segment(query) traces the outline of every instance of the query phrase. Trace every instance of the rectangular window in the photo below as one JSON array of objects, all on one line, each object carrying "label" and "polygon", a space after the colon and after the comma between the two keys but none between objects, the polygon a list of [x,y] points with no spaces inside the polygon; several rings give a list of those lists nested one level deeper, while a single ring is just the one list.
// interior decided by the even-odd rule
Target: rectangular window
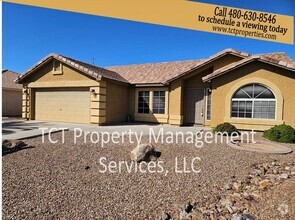
[{"label": "rectangular window", "polygon": [[207,120],[211,120],[211,93],[212,93],[211,89],[207,89],[207,96],[206,111],[206,118]]},{"label": "rectangular window", "polygon": [[154,91],[153,94],[153,113],[156,114],[165,114],[165,91]]},{"label": "rectangular window", "polygon": [[233,101],[232,104],[232,111],[231,117],[248,118],[252,118],[252,101]]},{"label": "rectangular window", "polygon": [[240,100],[234,100],[232,101],[231,112],[231,117],[240,118],[246,118],[267,119],[275,119],[275,101],[271,101],[259,100],[255,101],[251,100],[252,101]]},{"label": "rectangular window", "polygon": [[149,112],[149,96],[150,92],[148,91],[140,91],[138,94],[138,113],[148,114]]},{"label": "rectangular window", "polygon": [[275,119],[275,101],[254,101],[254,118],[260,118],[271,119]]}]

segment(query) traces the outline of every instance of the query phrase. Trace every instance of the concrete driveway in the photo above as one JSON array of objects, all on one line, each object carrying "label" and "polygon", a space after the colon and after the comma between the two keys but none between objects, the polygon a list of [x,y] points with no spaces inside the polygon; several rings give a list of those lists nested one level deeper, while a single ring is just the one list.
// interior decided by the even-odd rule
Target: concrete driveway
[{"label": "concrete driveway", "polygon": [[54,128],[54,132],[58,132],[62,130],[72,130],[79,129],[84,132],[99,132],[97,133],[106,132],[111,133],[115,132],[122,133],[136,132],[140,132],[144,135],[148,135],[151,128],[156,133],[163,129],[163,132],[191,132],[196,133],[202,130],[210,130],[210,128],[202,127],[182,127],[167,125],[153,124],[133,123],[113,125],[101,126],[86,124],[63,123],[59,122],[50,122],[30,120],[30,121],[25,120],[21,119],[2,119],[2,139],[19,139],[17,140],[23,139],[30,138],[42,135],[42,128],[45,128],[43,133],[47,135],[50,129]]}]

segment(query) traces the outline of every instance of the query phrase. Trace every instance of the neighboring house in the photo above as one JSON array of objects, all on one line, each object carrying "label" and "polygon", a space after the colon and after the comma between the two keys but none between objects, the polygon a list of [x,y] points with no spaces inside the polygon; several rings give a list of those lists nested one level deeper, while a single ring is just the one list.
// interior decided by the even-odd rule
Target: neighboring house
[{"label": "neighboring house", "polygon": [[231,49],[226,49],[206,59],[121,66],[114,66],[103,68],[98,67],[60,55],[50,54],[16,80],[24,86],[23,103],[23,117],[28,119],[98,124],[113,123],[125,121],[129,115],[136,121],[147,122],[167,123],[173,125],[196,124],[214,127],[220,123],[229,122],[241,129],[247,129],[264,130],[276,124],[286,123],[295,127],[295,63],[284,53],[274,53],[258,55],[252,55]]},{"label": "neighboring house", "polygon": [[21,116],[22,114],[22,85],[16,84],[14,81],[18,78],[19,74],[16,73],[9,70],[3,70],[2,73],[2,116]]}]

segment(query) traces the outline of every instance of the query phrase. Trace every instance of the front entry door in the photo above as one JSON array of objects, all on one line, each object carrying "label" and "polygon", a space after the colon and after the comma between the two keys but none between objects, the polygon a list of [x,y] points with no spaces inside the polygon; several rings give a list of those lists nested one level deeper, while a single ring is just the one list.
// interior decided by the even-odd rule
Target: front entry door
[{"label": "front entry door", "polygon": [[204,89],[187,89],[186,94],[186,123],[189,124],[199,124],[203,125],[204,123]]}]

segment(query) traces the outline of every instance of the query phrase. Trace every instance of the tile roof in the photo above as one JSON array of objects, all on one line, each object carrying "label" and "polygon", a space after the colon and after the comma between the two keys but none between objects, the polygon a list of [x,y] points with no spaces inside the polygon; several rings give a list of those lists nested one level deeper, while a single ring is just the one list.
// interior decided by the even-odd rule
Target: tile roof
[{"label": "tile roof", "polygon": [[64,56],[58,54],[52,53],[54,54],[50,54],[44,58],[32,67],[19,77],[15,82],[20,83],[35,70],[44,64],[48,62],[54,58],[64,63],[65,63],[74,68],[81,71],[91,77],[99,81],[102,77],[103,78],[109,79],[121,82],[128,83],[128,81],[122,77],[122,76],[115,72],[102,68],[93,65]]},{"label": "tile roof", "polygon": [[264,54],[260,54],[260,56],[267,57],[272,59],[282,61],[287,62],[289,63],[294,61],[285,53],[283,52],[277,52],[275,53],[270,53]]},{"label": "tile roof", "polygon": [[214,78],[218,77],[230,71],[246,64],[254,61],[258,61],[281,67],[282,68],[288,69],[292,71],[295,71],[295,62],[289,57],[284,53],[280,52],[278,53],[271,53],[267,54],[253,55],[239,61],[230,64],[222,68],[218,69],[212,73],[202,78],[204,82],[209,81]]},{"label": "tile roof", "polygon": [[61,55],[55,54],[50,54],[35,65],[15,81],[20,83],[35,70],[52,59],[54,58],[71,66],[76,69],[81,71],[93,78],[97,80],[104,78],[126,83],[139,85],[152,84],[159,84],[164,85],[197,69],[227,54],[231,54],[242,58],[241,60],[230,64],[213,72],[207,76],[203,77],[203,81],[207,81],[240,66],[252,61],[256,60],[289,69],[294,70],[295,62],[283,52],[277,53],[272,53],[256,55],[253,55],[232,49],[225,49],[205,59],[165,62],[142,64],[115,66],[111,66],[103,68],[99,67]]},{"label": "tile roof", "polygon": [[132,84],[161,84],[181,74],[190,70],[195,66],[203,60],[188,60],[186,61],[164,62],[159,63],[141,64],[130,65],[120,66],[114,66],[106,67],[106,69],[111,70],[117,72],[130,82]]},{"label": "tile roof", "polygon": [[21,90],[22,89],[22,85],[18,84],[17,85],[14,81],[18,78],[17,77],[21,76],[17,73],[9,70],[3,70],[2,73],[2,88],[13,89]]},{"label": "tile roof", "polygon": [[117,72],[130,82],[132,84],[165,84],[170,82],[184,75],[189,72],[194,70],[226,54],[233,54],[244,58],[245,57],[249,56],[249,54],[232,49],[226,49],[215,54],[206,59],[192,60],[169,62],[156,63],[142,64],[129,65],[119,66],[113,66],[105,67],[106,69],[111,70]]}]

